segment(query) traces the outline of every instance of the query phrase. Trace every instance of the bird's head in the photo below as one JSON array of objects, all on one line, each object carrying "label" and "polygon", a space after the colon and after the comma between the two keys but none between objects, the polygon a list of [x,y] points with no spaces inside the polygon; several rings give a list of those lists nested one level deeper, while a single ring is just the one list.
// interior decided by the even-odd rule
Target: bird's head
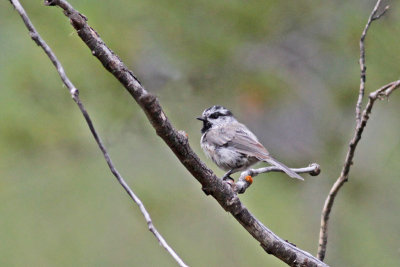
[{"label": "bird's head", "polygon": [[202,121],[203,123],[203,127],[201,130],[202,133],[204,133],[209,129],[215,126],[224,125],[222,124],[230,123],[236,120],[233,115],[231,111],[224,107],[216,105],[211,107],[204,110],[201,117],[196,118]]}]

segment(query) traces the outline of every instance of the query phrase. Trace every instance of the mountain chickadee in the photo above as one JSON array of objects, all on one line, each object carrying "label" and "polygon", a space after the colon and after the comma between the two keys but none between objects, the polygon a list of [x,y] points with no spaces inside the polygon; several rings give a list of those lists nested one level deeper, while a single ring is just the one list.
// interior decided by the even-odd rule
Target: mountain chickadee
[{"label": "mountain chickadee", "polygon": [[229,110],[221,106],[213,106],[203,111],[201,118],[196,118],[204,123],[201,131],[202,135],[200,143],[202,148],[207,156],[212,159],[215,164],[220,168],[227,171],[222,179],[230,178],[230,174],[240,171],[245,170],[254,164],[261,161],[266,162],[279,168],[291,177],[303,180],[303,178],[283,164],[271,157],[266,148],[260,143],[255,135],[243,124],[239,123]]}]

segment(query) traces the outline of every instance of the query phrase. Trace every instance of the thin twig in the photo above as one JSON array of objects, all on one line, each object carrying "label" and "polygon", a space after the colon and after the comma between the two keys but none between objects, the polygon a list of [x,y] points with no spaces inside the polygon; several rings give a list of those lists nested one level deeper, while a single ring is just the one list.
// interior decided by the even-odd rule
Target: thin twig
[{"label": "thin twig", "polygon": [[88,113],[81,101],[79,97],[79,92],[66,75],[64,69],[51,49],[38,33],[18,0],[11,0],[12,4],[20,15],[29,31],[30,36],[38,46],[42,47],[45,52],[56,68],[63,82],[69,90],[71,96],[79,108],[86,121],[88,126],[100,149],[112,173],[131,198],[139,207],[147,223],[149,229],[155,236],[161,246],[165,248],[168,252],[180,266],[187,266],[171,247],[167,243],[154,226],[151,218],[144,205],[138,197],[134,193],[117,170],[114,165],[102,141],[94,127],[94,126]]},{"label": "thin twig", "polygon": [[[341,173],[339,177],[333,185],[325,201],[321,216],[321,221],[317,257],[322,261],[324,260],[326,252],[328,233],[328,226],[329,218],[334,201],[337,194],[340,189],[348,179],[350,168],[353,163],[354,154],[358,143],[361,138],[362,133],[366,125],[375,100],[381,98],[383,92],[387,98],[391,92],[399,86],[398,81],[392,82],[382,87],[369,95],[369,100],[364,110],[361,112],[362,103],[365,91],[366,72],[365,57],[365,40],[367,32],[372,22],[383,16],[390,6],[386,6],[382,12],[377,15],[378,10],[382,0],[378,0],[375,5],[369,17],[366,25],[362,33],[360,41],[360,60],[359,60],[361,71],[360,87],[358,99],[356,105],[356,126],[354,135],[349,144],[349,147]],[[391,91],[386,95],[387,90]]]},{"label": "thin twig", "polygon": [[[266,167],[255,169],[250,169],[243,172],[241,174],[238,180],[235,184],[231,184],[234,188],[235,192],[240,193],[238,194],[243,194],[246,190],[253,182],[253,178],[258,175],[263,173],[274,172],[282,172],[284,171],[280,168],[273,166],[268,166],[270,167]],[[317,163],[313,163],[308,166],[309,167],[299,168],[292,168],[290,169],[296,173],[308,173],[312,176],[316,176],[320,174],[320,167]]]},{"label": "thin twig", "polygon": [[360,79],[360,85],[359,94],[356,106],[356,123],[359,124],[361,120],[361,116],[362,104],[364,96],[365,91],[366,75],[365,52],[365,39],[369,28],[372,22],[378,19],[384,15],[389,8],[389,6],[386,6],[384,10],[379,14],[377,15],[378,10],[382,0],[378,0],[373,9],[363,30],[360,40],[359,44],[360,48],[360,56],[359,63],[361,72]]},{"label": "thin twig", "polygon": [[233,216],[260,244],[266,252],[275,256],[291,266],[328,266],[309,253],[300,249],[292,244],[279,237],[266,227],[249,212],[229,185],[217,177],[199,158],[189,145],[187,136],[176,129],[172,125],[155,96],[147,92],[133,74],[113,51],[106,46],[94,29],[87,24],[87,19],[77,11],[65,0],[45,0],[46,5],[58,6],[61,7],[80,37],[90,49],[93,55],[102,63],[104,67],[118,79],[141,107],[146,114],[157,134],[161,137],[191,174],[201,183],[203,191],[206,192],[216,199],[221,206]]}]

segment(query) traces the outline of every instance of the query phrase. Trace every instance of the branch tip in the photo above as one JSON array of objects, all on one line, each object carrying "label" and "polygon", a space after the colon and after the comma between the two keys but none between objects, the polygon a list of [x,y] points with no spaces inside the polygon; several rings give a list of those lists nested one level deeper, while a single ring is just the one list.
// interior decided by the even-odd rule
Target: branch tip
[{"label": "branch tip", "polygon": [[310,164],[310,167],[312,167],[315,169],[309,173],[312,176],[317,176],[321,173],[321,169],[319,164],[315,163]]}]

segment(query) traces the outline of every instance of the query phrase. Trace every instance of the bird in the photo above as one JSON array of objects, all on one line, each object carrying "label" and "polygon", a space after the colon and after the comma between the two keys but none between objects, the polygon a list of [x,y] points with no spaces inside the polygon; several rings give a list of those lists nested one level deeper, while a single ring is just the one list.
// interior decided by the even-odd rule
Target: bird
[{"label": "bird", "polygon": [[226,172],[222,178],[223,180],[232,179],[229,175],[241,171],[246,170],[251,166],[259,162],[264,162],[277,167],[291,177],[302,180],[304,179],[285,165],[272,157],[266,148],[259,142],[257,137],[243,124],[236,119],[230,110],[222,106],[216,105],[204,110],[201,117],[196,118],[204,123],[201,131],[202,135],[200,140],[200,144],[206,156],[212,160],[218,167]]}]

